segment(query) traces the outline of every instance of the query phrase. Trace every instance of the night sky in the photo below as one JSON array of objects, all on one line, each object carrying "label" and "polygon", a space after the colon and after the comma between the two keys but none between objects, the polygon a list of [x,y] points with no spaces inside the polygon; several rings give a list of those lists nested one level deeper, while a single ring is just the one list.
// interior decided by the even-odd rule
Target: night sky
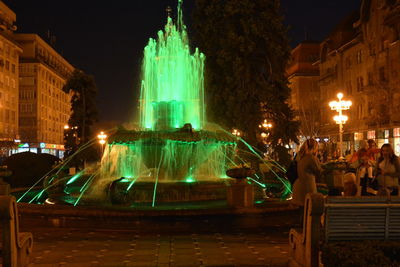
[{"label": "night sky", "polygon": [[[99,91],[97,102],[100,113],[100,121],[113,120],[122,122],[132,119],[137,107],[137,99],[140,82],[140,67],[143,49],[147,42],[149,37],[155,37],[157,31],[163,27],[166,21],[166,14],[165,10],[168,5],[175,8],[177,0],[117,0],[111,1],[77,0],[62,1],[46,0],[3,0],[17,15],[17,32],[28,33],[36,33],[46,38],[48,30],[56,39],[55,49],[62,54],[72,65],[83,70],[87,73],[94,75]],[[305,39],[305,35],[310,39],[319,41],[325,38],[338,22],[352,11],[359,9],[361,0],[281,0],[286,23],[290,26],[290,36],[292,46]],[[195,0],[184,0],[184,19],[190,31],[190,16],[193,10]]]}]

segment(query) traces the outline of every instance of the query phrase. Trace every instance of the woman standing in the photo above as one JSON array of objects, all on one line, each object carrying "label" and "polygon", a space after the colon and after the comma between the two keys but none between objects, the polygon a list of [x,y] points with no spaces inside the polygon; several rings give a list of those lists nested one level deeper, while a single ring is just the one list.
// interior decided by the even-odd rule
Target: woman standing
[{"label": "woman standing", "polygon": [[400,162],[398,157],[394,153],[392,146],[389,144],[384,144],[381,148],[380,156],[377,163],[378,171],[377,177],[380,189],[380,195],[386,195],[391,193],[395,187],[398,191],[400,172]]},{"label": "woman standing", "polygon": [[318,160],[315,156],[318,150],[318,143],[313,139],[309,139],[304,142],[299,151],[297,159],[298,161],[297,165],[298,177],[293,186],[293,203],[299,206],[303,207],[305,203],[305,198],[308,193],[317,193],[316,179],[318,179],[321,177],[322,169]]}]

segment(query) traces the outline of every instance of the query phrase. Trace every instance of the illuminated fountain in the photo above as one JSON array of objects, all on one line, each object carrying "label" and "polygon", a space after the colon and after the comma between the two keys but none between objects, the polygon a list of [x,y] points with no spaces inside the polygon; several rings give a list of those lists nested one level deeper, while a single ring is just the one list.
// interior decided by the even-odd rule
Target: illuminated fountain
[{"label": "illuminated fountain", "polygon": [[[182,20],[182,1],[179,0],[177,24],[169,16],[164,31],[159,31],[157,40],[151,38],[144,50],[144,56],[142,70],[142,80],[140,100],[140,128],[136,130],[120,129],[109,137],[97,176],[93,178],[91,189],[87,191],[87,196],[105,193],[100,188],[105,188],[111,183],[110,192],[112,200],[116,202],[137,201],[150,201],[155,202],[157,194],[157,201],[180,200],[196,200],[209,197],[204,189],[200,190],[204,194],[200,196],[193,192],[187,192],[182,187],[189,188],[186,183],[191,183],[197,186],[219,181],[223,183],[220,178],[225,176],[225,171],[232,163],[235,155],[236,139],[229,134],[222,131],[208,131],[205,127],[206,123],[204,97],[204,64],[205,56],[196,49],[191,55],[185,24]],[[177,196],[175,191],[183,192],[181,196]]]},{"label": "illuminated fountain", "polygon": [[[226,176],[227,169],[242,162],[236,155],[238,137],[231,134],[214,125],[206,123],[204,96],[204,66],[205,56],[197,49],[191,54],[185,25],[182,19],[182,0],[178,1],[178,15],[176,25],[169,16],[164,31],[158,31],[157,40],[151,38],[144,50],[140,104],[139,129],[131,130],[121,127],[108,138],[100,166],[79,172],[76,175],[46,179],[45,188],[32,201],[39,200],[44,191],[57,193],[56,199],[76,205],[84,203],[98,202],[130,205],[141,202],[152,203],[153,207],[156,202],[214,200],[226,198],[226,188],[232,180]],[[60,191],[60,183],[65,189]]]}]

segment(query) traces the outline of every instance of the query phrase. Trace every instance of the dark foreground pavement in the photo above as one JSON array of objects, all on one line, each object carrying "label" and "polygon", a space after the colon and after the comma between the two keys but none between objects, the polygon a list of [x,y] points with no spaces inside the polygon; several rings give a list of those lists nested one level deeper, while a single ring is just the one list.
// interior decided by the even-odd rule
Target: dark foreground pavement
[{"label": "dark foreground pavement", "polygon": [[289,259],[288,230],[298,221],[296,212],[287,211],[267,214],[227,215],[139,218],[127,221],[122,218],[108,221],[91,219],[78,219],[38,217],[30,216],[21,218],[21,227],[23,231],[31,231],[34,236],[34,249],[32,266],[286,266]]}]

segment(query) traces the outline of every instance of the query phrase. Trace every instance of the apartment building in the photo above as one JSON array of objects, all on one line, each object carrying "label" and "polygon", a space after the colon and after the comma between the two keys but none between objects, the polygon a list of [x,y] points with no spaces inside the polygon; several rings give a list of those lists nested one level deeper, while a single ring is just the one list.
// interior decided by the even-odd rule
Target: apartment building
[{"label": "apartment building", "polygon": [[18,123],[19,119],[18,100],[19,76],[19,57],[22,52],[20,45],[13,39],[13,33],[16,29],[15,23],[16,19],[16,14],[3,3],[0,0],[0,156],[5,156],[9,154],[10,150],[17,147],[19,138]]},{"label": "apartment building", "polygon": [[337,27],[327,39],[322,42],[319,66],[320,70],[320,95],[322,107],[321,112],[321,134],[337,138],[337,126],[332,119],[333,112],[327,109],[329,101],[334,100],[338,92],[344,93],[345,98],[353,102],[351,109],[345,113],[350,117],[344,128],[345,149],[349,149],[350,145],[358,145],[359,140],[375,139],[379,146],[385,143],[392,143],[396,150],[396,154],[400,154],[400,60],[400,43],[399,39],[400,27],[400,1],[364,0],[359,12],[352,14],[341,23]]},{"label": "apartment building", "polygon": [[[322,140],[338,141],[339,132],[338,127],[332,117],[337,114],[329,108],[329,102],[337,99],[336,94],[342,91],[345,100],[351,100],[353,104],[350,109],[343,112],[350,118],[344,126],[344,144],[343,151],[353,148],[357,148],[360,140],[375,139],[379,147],[384,143],[390,143],[394,146],[396,154],[400,155],[400,39],[400,1],[390,0],[363,0],[359,10],[351,14],[339,23],[326,39],[321,42],[319,48],[319,59],[307,65],[319,68],[317,86],[303,83],[303,88],[298,80],[304,79],[301,68],[293,69],[293,63],[289,66],[288,71],[292,89],[292,106],[301,113],[301,104],[295,103],[301,101],[310,101],[310,92],[312,91],[312,98],[319,100],[312,103],[305,103],[305,107],[311,107],[311,111],[319,116],[315,131],[311,136],[318,137]],[[300,61],[298,55],[305,45],[301,45],[292,51],[293,62]],[[314,80],[317,74],[314,69],[312,76]],[[309,120],[300,120],[304,123],[309,123]]]},{"label": "apartment building", "polygon": [[49,153],[61,157],[63,156],[64,147],[63,143],[64,127],[68,122],[70,115],[70,103],[71,95],[64,92],[62,89],[68,78],[75,68],[66,60],[51,46],[39,36],[35,34],[14,34],[14,38],[22,48],[23,51],[20,57],[19,72],[20,81],[19,100],[19,129],[22,145],[19,151],[23,150],[40,153]]}]

